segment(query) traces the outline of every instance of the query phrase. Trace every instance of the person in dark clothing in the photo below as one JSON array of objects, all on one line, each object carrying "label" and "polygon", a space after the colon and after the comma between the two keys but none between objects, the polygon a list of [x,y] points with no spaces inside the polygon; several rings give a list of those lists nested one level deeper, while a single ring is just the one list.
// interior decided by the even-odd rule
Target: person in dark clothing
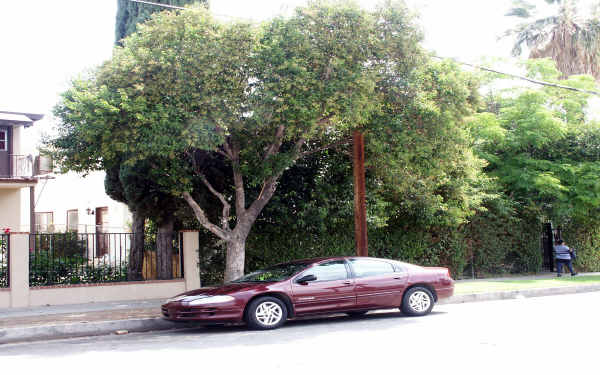
[{"label": "person in dark clothing", "polygon": [[572,276],[578,275],[573,269],[572,262],[572,258],[571,256],[573,251],[568,247],[564,243],[562,240],[558,240],[556,246],[554,246],[554,250],[555,254],[557,270],[557,277],[562,277],[562,271],[563,265],[567,265],[568,268]]}]

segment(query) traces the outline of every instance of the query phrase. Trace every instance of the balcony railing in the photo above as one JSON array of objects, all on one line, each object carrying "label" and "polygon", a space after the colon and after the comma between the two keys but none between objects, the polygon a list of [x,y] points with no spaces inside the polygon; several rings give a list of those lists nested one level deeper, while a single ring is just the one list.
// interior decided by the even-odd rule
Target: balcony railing
[{"label": "balcony railing", "polygon": [[34,175],[33,170],[33,157],[30,155],[10,155],[10,175],[3,177],[16,178],[30,178]]}]

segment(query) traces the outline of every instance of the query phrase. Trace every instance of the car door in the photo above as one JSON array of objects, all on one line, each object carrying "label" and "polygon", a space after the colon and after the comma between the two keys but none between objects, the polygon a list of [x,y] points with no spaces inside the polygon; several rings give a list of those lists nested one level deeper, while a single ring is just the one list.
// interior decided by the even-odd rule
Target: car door
[{"label": "car door", "polygon": [[355,284],[356,302],[356,308],[368,308],[399,307],[401,304],[402,294],[406,286],[408,276],[407,272],[387,261],[367,258],[352,258],[348,260],[352,270]]},{"label": "car door", "polygon": [[[300,315],[351,309],[355,306],[354,282],[350,277],[349,270],[344,260],[333,260],[316,265],[306,270],[292,280],[292,291],[294,307],[296,314]],[[303,283],[297,281],[307,275],[314,275],[316,280]]]}]

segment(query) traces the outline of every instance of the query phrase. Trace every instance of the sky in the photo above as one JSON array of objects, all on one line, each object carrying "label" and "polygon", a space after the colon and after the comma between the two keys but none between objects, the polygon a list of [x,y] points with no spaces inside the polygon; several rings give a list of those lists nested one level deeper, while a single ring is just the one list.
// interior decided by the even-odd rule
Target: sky
[{"label": "sky", "polygon": [[[46,114],[46,118],[36,125],[36,134],[32,135],[28,147],[32,148],[40,132],[48,132],[52,126],[51,110],[59,98],[59,94],[67,88],[70,79],[98,65],[111,56],[114,40],[114,28],[117,0],[0,0],[0,110],[30,112]],[[444,57],[453,57],[466,62],[478,62],[482,56],[509,57],[511,42],[507,39],[498,41],[498,37],[506,30],[514,25],[514,21],[504,15],[511,5],[511,0],[407,0],[408,5],[420,13],[419,23],[425,32],[424,46]],[[214,14],[258,20],[269,18],[281,13],[289,13],[296,6],[305,4],[307,0],[211,0],[211,9]],[[364,7],[372,7],[379,1],[371,0],[357,0]]]}]

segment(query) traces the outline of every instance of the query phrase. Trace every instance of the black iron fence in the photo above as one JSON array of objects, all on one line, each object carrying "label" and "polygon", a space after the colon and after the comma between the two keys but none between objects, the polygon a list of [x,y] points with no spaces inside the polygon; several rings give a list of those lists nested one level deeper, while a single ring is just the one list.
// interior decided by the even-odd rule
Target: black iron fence
[{"label": "black iron fence", "polygon": [[[181,277],[182,266],[179,236],[174,236],[172,258],[172,272],[160,274],[158,270],[158,261],[159,256],[151,241],[152,236],[144,236],[149,240],[145,244],[143,252],[143,261],[141,265],[141,272],[129,272],[129,260],[132,253],[131,249],[136,235],[132,233],[97,233],[93,234],[85,233],[69,232],[65,233],[41,234],[30,234],[30,258],[29,267],[30,271],[29,280],[30,286],[40,286],[74,284],[100,283],[177,278]],[[128,275],[139,275],[133,278]]]},{"label": "black iron fence", "polygon": [[9,287],[9,253],[10,249],[9,242],[10,236],[7,234],[0,234],[0,288],[5,288]]}]

